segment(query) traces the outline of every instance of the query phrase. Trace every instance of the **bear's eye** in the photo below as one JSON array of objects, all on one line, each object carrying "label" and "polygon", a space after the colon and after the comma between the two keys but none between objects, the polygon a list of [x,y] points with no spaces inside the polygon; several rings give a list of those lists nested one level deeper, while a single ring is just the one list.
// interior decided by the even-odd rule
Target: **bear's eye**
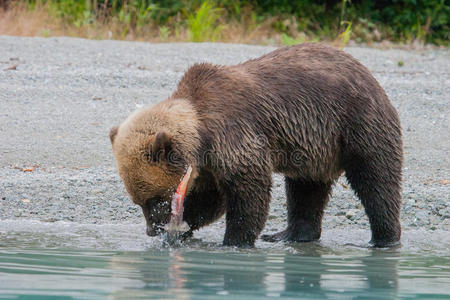
[{"label": "bear's eye", "polygon": [[[134,195],[144,195],[146,191],[147,189],[148,191],[148,184],[142,181],[135,181],[133,185]],[[140,199],[144,201],[145,201],[145,197],[138,197],[140,198],[144,198],[144,199]]]},{"label": "bear's eye", "polygon": [[138,181],[138,179],[135,183],[136,188],[141,189],[145,188],[148,184],[147,183],[143,181]]}]

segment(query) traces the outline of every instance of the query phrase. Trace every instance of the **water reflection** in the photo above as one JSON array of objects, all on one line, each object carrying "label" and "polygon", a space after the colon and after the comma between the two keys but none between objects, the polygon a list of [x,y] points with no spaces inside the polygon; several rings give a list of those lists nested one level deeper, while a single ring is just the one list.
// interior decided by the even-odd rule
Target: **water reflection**
[{"label": "water reflection", "polygon": [[[127,299],[132,298],[197,299],[219,299],[225,296],[237,299],[259,299],[269,297],[292,298],[375,299],[412,297],[418,295],[424,298],[443,297],[449,296],[450,276],[450,259],[445,255],[431,255],[425,251],[409,255],[405,249],[389,250],[374,250],[352,245],[330,246],[320,243],[277,245],[273,248],[263,245],[259,249],[241,250],[220,247],[216,244],[196,241],[177,249],[161,249],[152,244],[145,251],[114,251],[86,250],[70,248],[49,250],[21,243],[28,235],[7,234],[0,238],[0,249],[0,297],[35,299],[37,295],[45,298],[49,296],[84,298],[102,298]],[[42,241],[47,245],[47,240],[35,235],[35,239]],[[23,248],[15,247],[16,239]]]},{"label": "water reflection", "polygon": [[314,298],[321,297],[344,298],[361,296],[367,299],[395,297],[398,289],[397,253],[370,249],[364,256],[342,256],[330,255],[330,250],[320,246],[303,244],[297,248],[297,253],[287,252],[268,253],[264,252],[210,252],[181,249],[148,254],[139,254],[131,263],[127,258],[131,253],[114,256],[111,260],[111,268],[117,270],[128,269],[129,273],[135,273],[136,278],[143,281],[143,287],[138,290],[123,290],[115,294],[116,298],[121,298],[131,293],[136,296],[152,295],[161,293],[167,296],[176,295],[176,299],[205,297],[209,299],[215,295],[245,296],[246,299],[259,299],[264,296],[273,297],[293,297]]},{"label": "water reflection", "polygon": [[[408,231],[404,233],[401,250],[373,250],[365,248],[367,237],[353,231],[327,231],[320,243],[292,244],[259,244],[257,248],[245,251],[220,247],[221,236],[214,229],[206,235],[220,238],[215,239],[193,240],[179,249],[163,249],[156,239],[147,239],[141,225],[87,225],[67,223],[52,224],[20,221],[0,221],[0,297],[35,299],[37,294],[44,298],[50,296],[84,298],[106,298],[127,299],[131,298],[200,299],[217,299],[227,295],[231,298],[260,299],[264,297],[303,298],[320,298],[324,297],[340,299],[357,298],[399,298],[420,296],[424,298],[449,298],[450,274],[450,259],[448,255],[450,236],[447,231],[436,231],[431,234],[424,231]],[[348,240],[357,241],[351,245],[343,244]],[[93,249],[111,249],[106,251]]]}]

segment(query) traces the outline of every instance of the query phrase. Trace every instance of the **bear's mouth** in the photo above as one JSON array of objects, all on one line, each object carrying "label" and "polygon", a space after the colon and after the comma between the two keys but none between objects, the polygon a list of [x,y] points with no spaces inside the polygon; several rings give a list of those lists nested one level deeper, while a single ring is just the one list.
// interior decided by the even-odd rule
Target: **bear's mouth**
[{"label": "bear's mouth", "polygon": [[[165,232],[169,234],[169,236],[177,236],[181,233],[188,231],[189,227],[187,223],[183,221],[184,201],[186,195],[188,183],[192,172],[192,167],[189,166],[185,174],[181,180],[175,192],[172,196],[171,202],[167,201],[164,201],[164,197],[155,197],[146,201],[146,204],[141,206],[143,210],[144,216],[147,222],[147,227],[146,231],[147,235],[151,237],[159,235]],[[167,211],[171,208],[170,215]]]}]

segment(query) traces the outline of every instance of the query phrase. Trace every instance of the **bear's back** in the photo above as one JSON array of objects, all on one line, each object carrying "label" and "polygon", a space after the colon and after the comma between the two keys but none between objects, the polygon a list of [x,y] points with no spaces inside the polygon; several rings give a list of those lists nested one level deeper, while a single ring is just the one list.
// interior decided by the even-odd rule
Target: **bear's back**
[{"label": "bear's back", "polygon": [[[301,106],[305,108],[317,108],[323,113],[327,108],[331,109],[334,116],[340,111],[344,113],[349,109],[358,108],[360,112],[376,109],[390,103],[384,91],[367,69],[354,58],[342,51],[322,44],[307,43],[300,45],[280,48],[265,55],[234,66],[222,66],[206,63],[196,64],[189,68],[181,80],[173,97],[189,99],[201,111],[213,112],[217,107],[221,107],[222,113],[240,111],[247,109],[262,109],[266,106],[279,109],[284,107],[288,111],[295,110]],[[223,111],[224,105],[229,109]]]},{"label": "bear's back", "polygon": [[[189,100],[195,108],[209,138],[217,143],[216,148],[224,147],[223,140],[230,149],[244,148],[246,152],[258,136],[264,136],[272,150],[292,152],[301,149],[303,169],[317,170],[317,174],[332,172],[339,166],[332,166],[339,155],[341,144],[346,131],[377,118],[381,122],[371,122],[378,125],[389,119],[394,123],[398,122],[397,116],[382,88],[365,67],[349,55],[339,50],[319,44],[305,44],[296,46],[281,48],[258,58],[233,66],[219,66],[206,63],[193,65],[182,78],[172,98],[183,98]],[[282,168],[278,168],[279,172],[286,173]],[[287,171],[293,166],[286,166]]]}]

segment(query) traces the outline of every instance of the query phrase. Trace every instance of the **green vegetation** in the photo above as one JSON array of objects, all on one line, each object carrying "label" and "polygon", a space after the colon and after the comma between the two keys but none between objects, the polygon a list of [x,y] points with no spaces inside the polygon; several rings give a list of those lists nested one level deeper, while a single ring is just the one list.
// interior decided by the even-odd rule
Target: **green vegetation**
[{"label": "green vegetation", "polygon": [[[110,28],[110,37],[117,38],[173,40],[208,41],[233,41],[255,43],[280,43],[289,45],[314,40],[339,40],[342,47],[350,40],[369,43],[386,39],[396,42],[408,43],[417,40],[427,43],[449,46],[450,32],[450,6],[447,0],[274,0],[207,0],[74,0],[25,0],[27,12],[42,8],[68,32],[79,35],[84,32]],[[7,9],[14,9],[15,3],[24,2],[11,0]],[[46,34],[55,31],[45,30]],[[76,31],[69,28],[84,29]],[[99,32],[99,37],[105,37]]]},{"label": "green vegetation", "polygon": [[283,45],[285,45],[289,46],[304,43],[306,40],[305,36],[303,36],[303,35],[296,38],[295,39],[291,37],[285,33],[282,33],[281,37],[281,41]]},{"label": "green vegetation", "polygon": [[[346,21],[342,21],[341,24],[346,25],[347,25],[345,30],[339,36],[342,40],[341,48],[342,47],[344,47],[348,42],[350,38],[352,31],[352,22]],[[345,2],[345,1],[346,0],[342,1]]]},{"label": "green vegetation", "polygon": [[193,42],[216,41],[220,36],[221,31],[224,27],[221,25],[217,25],[217,22],[220,16],[220,9],[214,7],[213,3],[209,1],[205,1],[195,13],[189,14],[187,21],[187,28],[189,35],[189,40]]}]

